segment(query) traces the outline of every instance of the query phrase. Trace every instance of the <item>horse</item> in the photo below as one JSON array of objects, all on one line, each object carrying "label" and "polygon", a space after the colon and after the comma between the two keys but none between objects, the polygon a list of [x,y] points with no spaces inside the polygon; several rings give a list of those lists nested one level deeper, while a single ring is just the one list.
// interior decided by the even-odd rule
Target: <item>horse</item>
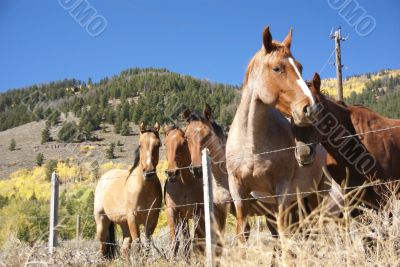
[{"label": "horse", "polygon": [[[225,150],[226,138],[222,127],[215,122],[212,118],[212,109],[207,103],[202,116],[187,109],[183,114],[188,124],[185,129],[185,133],[190,153],[190,167],[189,169],[195,178],[201,181],[203,177],[202,168],[202,149],[208,148],[212,160],[211,163],[211,169],[213,180],[213,190],[214,216],[216,224],[216,229],[214,229],[217,235],[217,249],[216,253],[220,254],[222,250],[223,238],[227,214],[232,200],[229,190],[229,186],[227,177],[225,157]],[[204,239],[204,210],[201,210],[202,214],[200,218],[195,230],[195,239]],[[203,245],[197,244],[196,249],[203,251]],[[198,190],[203,194],[202,186]]]},{"label": "horse", "polygon": [[[369,108],[359,105],[347,105],[343,102],[337,102],[322,94],[320,90],[321,82],[320,77],[316,72],[312,81],[308,83],[317,103],[321,106],[313,124],[322,144],[328,152],[327,161],[327,167],[328,175],[334,179],[339,184],[346,182],[348,187],[362,186],[366,182],[377,181],[379,180],[384,182],[400,178],[400,169],[397,164],[400,162],[400,140],[396,137],[400,136],[400,120],[386,118],[380,115]],[[367,187],[363,190],[364,194],[359,200],[371,208],[378,209],[384,202],[384,195],[378,192],[372,187]],[[355,210],[353,215],[357,215],[359,211]],[[346,180],[346,168],[349,173]]]},{"label": "horse", "polygon": [[156,227],[162,202],[162,191],[161,184],[155,170],[159,160],[159,149],[161,142],[159,135],[160,125],[156,123],[153,130],[147,130],[143,122],[140,127],[139,145],[135,152],[135,163],[130,170],[120,170],[114,169],[107,172],[101,177],[96,187],[94,203],[94,214],[96,225],[96,229],[97,239],[101,242],[100,247],[101,253],[107,258],[111,258],[115,257],[117,252],[115,242],[115,236],[114,229],[116,224],[121,226],[123,237],[122,255],[127,257],[132,241],[136,242],[137,249],[140,249],[140,237],[139,226],[144,224],[145,230],[145,252],[149,252],[151,241],[151,237]]},{"label": "horse", "polygon": [[165,139],[165,144],[167,152],[167,158],[168,166],[166,172],[167,179],[165,184],[164,191],[167,215],[167,219],[170,230],[170,237],[171,247],[175,257],[176,256],[180,245],[178,235],[181,231],[184,238],[184,255],[189,257],[190,241],[190,234],[188,220],[195,218],[199,218],[201,215],[200,211],[201,207],[196,203],[203,203],[202,179],[196,179],[187,167],[190,167],[191,159],[188,144],[184,132],[179,127],[164,125]]},{"label": "horse", "polygon": [[[322,179],[322,167],[325,163],[325,151],[320,145],[316,147],[315,159],[307,165],[302,167],[298,165],[295,155],[292,150],[286,148],[295,146],[294,138],[290,123],[284,116],[290,117],[296,126],[306,126],[311,124],[313,118],[318,111],[318,107],[312,94],[301,76],[301,66],[293,57],[290,51],[292,35],[292,29],[282,43],[273,40],[268,26],[263,33],[263,44],[261,49],[254,55],[249,64],[244,79],[241,102],[236,112],[229,134],[226,147],[226,153],[229,187],[236,209],[237,226],[236,230],[239,243],[245,243],[249,236],[249,232],[247,228],[250,202],[245,200],[252,197],[257,198],[268,204],[269,212],[277,215],[275,219],[279,235],[284,233],[286,226],[284,214],[298,199],[297,190],[301,192],[309,191]],[[274,150],[279,151],[275,153],[267,152]],[[300,196],[305,197],[306,193]]]}]

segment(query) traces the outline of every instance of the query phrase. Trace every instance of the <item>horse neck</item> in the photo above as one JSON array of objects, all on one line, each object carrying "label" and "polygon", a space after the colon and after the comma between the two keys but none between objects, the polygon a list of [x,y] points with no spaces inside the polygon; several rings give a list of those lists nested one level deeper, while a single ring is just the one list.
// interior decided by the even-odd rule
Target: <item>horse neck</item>
[{"label": "horse neck", "polygon": [[226,154],[225,156],[226,148],[226,140],[218,137],[215,133],[213,133],[211,139],[212,140],[211,144],[207,147],[209,150],[211,161],[211,170],[213,174],[213,176],[216,182],[221,185],[226,186],[228,185],[227,178],[228,178],[226,166]]},{"label": "horse neck", "polygon": [[277,130],[286,124],[289,125],[285,120],[283,116],[274,108],[261,102],[261,101],[257,99],[254,93],[254,89],[246,86],[244,89],[244,94],[241,102],[242,122],[241,129],[246,132],[247,140],[244,149],[251,149],[251,153],[257,153],[265,151],[266,148],[271,147],[275,145],[279,135],[275,135],[275,133],[281,134]]},{"label": "horse neck", "polygon": [[[337,119],[338,125],[342,125],[346,129],[350,135],[355,135],[356,131],[353,125],[351,118],[351,114],[348,108],[341,105],[330,99],[323,97],[322,100],[323,107],[327,113],[333,115]],[[330,143],[323,139],[325,141],[321,142],[324,147],[335,160],[352,168],[353,166],[348,164],[347,160],[343,156],[336,147],[333,147]],[[363,146],[358,136],[353,136],[358,143]]]},{"label": "horse neck", "polygon": [[188,183],[194,180],[194,178],[187,167],[190,166],[191,160],[189,159],[191,159],[189,150],[185,148],[185,150],[177,162],[177,168],[183,168],[180,170],[181,174],[181,180],[183,184]]}]

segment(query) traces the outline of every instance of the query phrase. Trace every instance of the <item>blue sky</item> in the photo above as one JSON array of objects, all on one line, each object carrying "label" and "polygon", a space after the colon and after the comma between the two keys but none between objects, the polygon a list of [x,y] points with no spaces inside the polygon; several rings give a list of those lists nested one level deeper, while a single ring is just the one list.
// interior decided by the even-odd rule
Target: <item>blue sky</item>
[{"label": "blue sky", "polygon": [[[177,72],[215,81],[236,84],[241,84],[248,61],[261,45],[261,36],[264,26],[269,25],[274,39],[283,40],[291,26],[294,30],[292,53],[304,66],[303,76],[307,79],[322,68],[334,48],[334,43],[328,36],[333,26],[341,25],[345,35],[349,34],[350,39],[343,44],[343,64],[347,67],[344,71],[345,76],[353,74],[375,71],[385,68],[400,68],[400,20],[400,1],[393,0],[379,1],[350,0],[354,3],[358,3],[376,22],[376,29],[367,36],[363,37],[339,15],[339,11],[331,8],[329,2],[339,2],[345,0],[273,1],[230,1],[208,0],[195,1],[179,0],[173,1],[125,0],[87,0],[107,22],[107,27],[101,35],[93,38],[60,4],[60,0],[0,0],[0,91],[40,83],[67,78],[74,78],[86,80],[90,77],[95,81],[107,76],[114,75],[127,68],[134,67],[162,67]],[[322,73],[322,77],[334,77],[334,66],[328,65]]]}]

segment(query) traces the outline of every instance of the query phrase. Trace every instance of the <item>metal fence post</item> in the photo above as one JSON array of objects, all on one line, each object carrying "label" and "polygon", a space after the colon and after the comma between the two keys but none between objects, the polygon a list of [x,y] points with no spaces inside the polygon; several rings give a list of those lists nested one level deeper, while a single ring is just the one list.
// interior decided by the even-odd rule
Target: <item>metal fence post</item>
[{"label": "metal fence post", "polygon": [[213,208],[213,188],[211,168],[211,162],[208,149],[203,149],[202,154],[202,160],[203,182],[204,206],[205,225],[206,243],[206,261],[205,266],[215,266],[215,242],[214,244],[215,237],[215,228]]},{"label": "metal fence post", "polygon": [[49,253],[53,253],[54,249],[58,244],[57,236],[58,212],[59,189],[59,181],[56,173],[54,172],[53,171],[51,178],[51,187],[50,208],[50,212],[49,233],[49,243],[48,245],[49,249]]}]

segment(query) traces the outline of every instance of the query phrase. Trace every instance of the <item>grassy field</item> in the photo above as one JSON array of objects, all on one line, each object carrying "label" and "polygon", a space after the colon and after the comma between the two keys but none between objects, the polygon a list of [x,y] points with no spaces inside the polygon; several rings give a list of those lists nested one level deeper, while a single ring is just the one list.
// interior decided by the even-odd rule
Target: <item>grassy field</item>
[{"label": "grassy field", "polygon": [[[325,212],[322,207],[301,221],[303,231],[297,231],[291,234],[287,234],[279,239],[272,238],[266,229],[258,229],[253,225],[250,239],[247,244],[239,246],[235,244],[235,237],[233,231],[233,227],[229,226],[225,238],[225,246],[222,256],[217,259],[221,266],[249,266],[263,266],[270,265],[272,261],[279,266],[400,266],[400,203],[389,188],[388,193],[388,205],[379,213],[367,209],[361,217],[347,219],[334,217]],[[53,255],[48,254],[46,246],[46,240],[38,240],[31,244],[21,242],[14,236],[10,236],[3,245],[0,254],[0,265],[5,266],[30,266],[51,265],[84,266],[94,265],[105,266],[125,266],[127,262],[121,257],[109,262],[103,259],[97,254],[97,243],[93,240],[87,240],[62,242]],[[153,248],[148,256],[132,253],[129,260],[133,266],[185,266],[189,265],[198,266],[204,262],[204,257],[197,255],[192,255],[187,262],[183,257],[172,258],[169,252],[168,231],[167,226],[160,226],[158,231],[154,236],[154,243],[158,250]],[[275,253],[274,247],[279,249]]]}]

